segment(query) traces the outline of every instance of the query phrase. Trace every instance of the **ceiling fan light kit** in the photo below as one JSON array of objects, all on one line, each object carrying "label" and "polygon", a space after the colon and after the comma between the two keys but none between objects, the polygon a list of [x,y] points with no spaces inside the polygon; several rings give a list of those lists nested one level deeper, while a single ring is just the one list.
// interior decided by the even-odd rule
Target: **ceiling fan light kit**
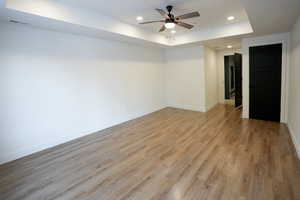
[{"label": "ceiling fan light kit", "polygon": [[160,32],[162,32],[166,30],[167,29],[171,29],[175,28],[176,25],[178,25],[187,29],[192,29],[194,26],[190,24],[183,22],[180,20],[188,19],[196,17],[200,17],[200,16],[199,12],[195,12],[189,13],[175,17],[171,12],[172,12],[173,6],[170,5],[166,7],[168,13],[166,12],[162,9],[156,9],[157,12],[163,17],[164,17],[164,20],[158,20],[145,22],[139,23],[142,24],[147,24],[160,22],[158,23],[164,23],[164,24],[159,31]]},{"label": "ceiling fan light kit", "polygon": [[176,24],[175,26],[175,23],[171,22],[167,22],[167,24],[166,22],[164,26],[168,29],[172,29],[175,28]]}]

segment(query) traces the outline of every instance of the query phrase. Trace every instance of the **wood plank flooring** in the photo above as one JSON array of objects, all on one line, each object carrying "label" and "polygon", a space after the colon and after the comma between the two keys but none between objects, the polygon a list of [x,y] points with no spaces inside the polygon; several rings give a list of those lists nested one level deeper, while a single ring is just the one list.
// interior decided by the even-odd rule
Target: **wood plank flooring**
[{"label": "wood plank flooring", "polygon": [[218,105],[207,113],[201,113],[171,108],[167,108],[143,117],[70,142],[32,155],[4,165],[0,166],[0,200],[30,199],[37,200],[46,199],[67,200],[71,199],[92,200],[226,200],[300,200],[300,164],[297,158],[286,126],[282,124],[271,122],[241,119],[240,112],[228,105]]}]

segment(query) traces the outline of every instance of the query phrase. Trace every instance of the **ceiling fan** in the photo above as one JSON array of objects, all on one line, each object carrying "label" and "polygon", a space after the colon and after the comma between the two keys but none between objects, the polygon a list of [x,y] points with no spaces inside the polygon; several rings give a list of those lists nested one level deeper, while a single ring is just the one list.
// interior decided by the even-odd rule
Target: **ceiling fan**
[{"label": "ceiling fan", "polygon": [[167,29],[171,29],[178,25],[185,28],[190,29],[192,29],[194,26],[190,24],[180,21],[181,20],[197,17],[201,16],[200,15],[199,12],[193,12],[178,16],[175,17],[171,12],[173,8],[174,7],[170,5],[166,7],[168,13],[166,12],[162,9],[156,9],[156,11],[158,11],[160,15],[164,17],[164,20],[149,21],[145,22],[141,22],[140,24],[148,24],[152,23],[163,22],[164,24],[160,30],[158,31],[161,32],[162,32],[166,30]]}]

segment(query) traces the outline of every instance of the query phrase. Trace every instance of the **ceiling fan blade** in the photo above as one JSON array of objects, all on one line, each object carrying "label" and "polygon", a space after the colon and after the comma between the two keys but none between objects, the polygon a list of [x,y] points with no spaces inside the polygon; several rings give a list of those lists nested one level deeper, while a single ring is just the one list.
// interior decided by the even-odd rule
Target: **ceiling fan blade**
[{"label": "ceiling fan blade", "polygon": [[150,21],[138,23],[141,24],[147,24],[161,22],[165,22],[165,20],[158,20],[154,21]]},{"label": "ceiling fan blade", "polygon": [[176,24],[183,27],[188,29],[192,29],[194,26],[193,25],[182,22],[176,22]]},{"label": "ceiling fan blade", "polygon": [[154,9],[160,13],[160,15],[167,19],[169,19],[169,16],[168,15],[164,10],[160,9]]},{"label": "ceiling fan blade", "polygon": [[200,13],[198,12],[191,12],[193,13],[189,13],[182,15],[176,17],[176,20],[180,20],[192,18],[201,16],[200,15]]},{"label": "ceiling fan blade", "polygon": [[166,27],[163,25],[159,31],[160,32],[162,32],[166,30]]}]

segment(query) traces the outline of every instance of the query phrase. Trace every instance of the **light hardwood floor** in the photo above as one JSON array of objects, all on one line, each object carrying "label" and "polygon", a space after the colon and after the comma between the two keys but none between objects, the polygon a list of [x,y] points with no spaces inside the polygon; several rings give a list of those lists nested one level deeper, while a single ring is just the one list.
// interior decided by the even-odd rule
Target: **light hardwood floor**
[{"label": "light hardwood floor", "polygon": [[241,119],[240,112],[227,105],[219,105],[207,113],[203,113],[167,108],[146,116],[76,140],[7,164],[0,166],[0,200],[21,199],[39,199],[122,200],[186,200],[190,199],[201,200],[205,199],[210,200],[296,200],[300,200],[300,164],[297,158],[286,126],[282,124],[271,122]]}]

